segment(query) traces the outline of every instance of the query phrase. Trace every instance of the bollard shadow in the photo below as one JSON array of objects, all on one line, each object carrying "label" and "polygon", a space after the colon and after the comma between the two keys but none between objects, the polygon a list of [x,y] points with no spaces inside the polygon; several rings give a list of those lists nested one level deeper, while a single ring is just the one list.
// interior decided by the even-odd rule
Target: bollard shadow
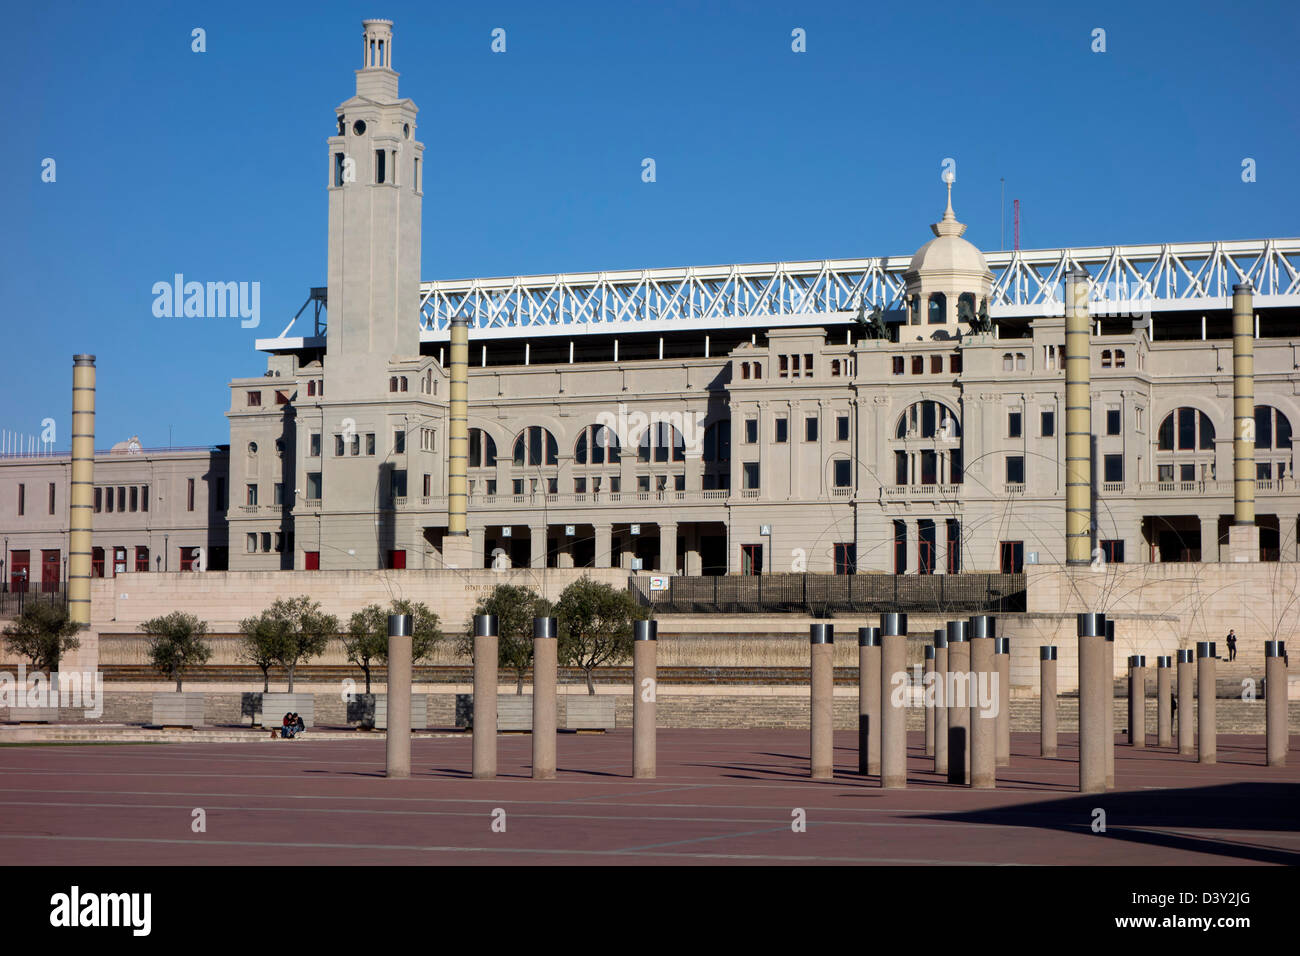
[{"label": "bollard shadow", "polygon": [[[1268,864],[1300,866],[1300,851],[1234,840],[1223,831],[1300,833],[1300,784],[1243,782],[1208,787],[1086,794],[1061,799],[963,812],[926,814],[924,818],[953,822],[1039,828],[1090,835],[1094,809],[1106,811],[1106,837],[1139,844]],[[1216,834],[1197,835],[1179,831],[1185,829],[1214,830]]]}]

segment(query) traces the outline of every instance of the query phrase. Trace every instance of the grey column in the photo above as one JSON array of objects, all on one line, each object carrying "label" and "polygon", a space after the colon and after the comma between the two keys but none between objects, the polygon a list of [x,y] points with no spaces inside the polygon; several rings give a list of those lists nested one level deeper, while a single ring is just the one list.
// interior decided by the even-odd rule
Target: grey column
[{"label": "grey column", "polygon": [[922,688],[925,723],[924,730],[925,752],[927,756],[933,756],[935,752],[935,713],[932,696],[927,689],[932,685],[935,666],[935,648],[931,645],[926,645],[924,649],[924,664]]},{"label": "grey column", "polygon": [[894,691],[897,680],[907,681],[906,665],[907,615],[903,613],[886,613],[881,615],[881,699],[882,721],[881,786],[890,789],[904,789],[907,784],[907,745],[906,730],[907,700],[899,701]]},{"label": "grey column", "polygon": [[880,732],[881,710],[880,702],[881,682],[880,676],[881,662],[880,632],[878,627],[859,627],[858,632],[859,660],[859,717],[858,754],[860,775],[880,775]]},{"label": "grey column", "polygon": [[1106,615],[1099,613],[1082,613],[1077,615],[1079,691],[1079,788],[1082,793],[1100,793],[1106,790],[1106,750],[1104,740],[1107,729],[1105,715],[1106,709],[1113,706],[1113,691],[1106,672]]},{"label": "grey column", "polygon": [[1040,646],[1040,756],[1055,758],[1057,754],[1057,646]]},{"label": "grey column", "polygon": [[948,720],[945,693],[947,682],[948,658],[947,628],[934,629],[935,662],[934,667],[935,676],[933,685],[935,734],[934,773],[947,775],[949,766],[948,751]]},{"label": "grey column", "polygon": [[1205,764],[1217,763],[1217,724],[1216,720],[1217,706],[1216,680],[1217,666],[1215,642],[1197,642],[1198,743],[1198,762]]},{"label": "grey column", "polygon": [[1193,713],[1195,706],[1195,679],[1193,659],[1193,651],[1189,649],[1176,651],[1177,667],[1177,696],[1176,719],[1178,751],[1180,755],[1192,755],[1195,751],[1195,726]]},{"label": "grey column", "polygon": [[1105,676],[1105,705],[1104,709],[1105,731],[1103,740],[1105,760],[1105,784],[1107,791],[1115,788],[1115,703],[1114,680],[1115,620],[1107,618],[1105,622],[1104,662]]},{"label": "grey column", "polygon": [[1285,767],[1289,744],[1288,711],[1289,694],[1285,645],[1283,641],[1265,641],[1265,695],[1266,717],[1266,743],[1267,765],[1271,767]]},{"label": "grey column", "polygon": [[557,620],[553,617],[535,617],[533,624],[533,713],[531,737],[532,741],[532,778],[540,780],[551,780],[556,778],[557,710]]},{"label": "grey column", "polygon": [[975,691],[969,707],[971,732],[970,761],[972,787],[976,789],[993,789],[996,785],[997,748],[997,712],[1000,707],[1000,696],[995,685],[997,669],[995,649],[994,619],[986,614],[970,618],[970,667],[975,677],[974,684]]},{"label": "grey column", "polygon": [[409,614],[388,615],[386,703],[387,713],[386,748],[386,776],[390,778],[410,778],[411,745],[412,618]]},{"label": "grey column", "polygon": [[810,753],[811,775],[813,779],[831,779],[833,775],[833,625],[825,623],[815,623],[810,626],[810,662],[811,668],[810,691]]},{"label": "grey column", "polygon": [[1128,708],[1128,733],[1130,746],[1136,749],[1146,749],[1145,703],[1145,675],[1146,671],[1145,656],[1132,654],[1129,659]]},{"label": "grey column", "polygon": [[634,622],[633,673],[633,734],[634,738],[633,773],[634,778],[654,778],[657,771],[657,742],[656,719],[657,687],[657,620],[641,620]]},{"label": "grey column", "polygon": [[1157,656],[1157,746],[1164,748],[1171,747],[1173,742],[1172,721],[1172,677],[1173,673],[1171,656]]},{"label": "grey column", "polygon": [[498,679],[498,623],[496,615],[475,615],[473,621],[474,684],[473,713],[472,776],[477,779],[495,778],[497,770],[497,701]]},{"label": "grey column", "polygon": [[996,672],[998,676],[998,692],[999,700],[996,721],[996,766],[1008,766],[1010,762],[1010,659],[1009,639],[995,637],[994,644]]},{"label": "grey column", "polygon": [[969,784],[970,677],[970,646],[968,638],[968,625],[966,621],[947,622],[948,656],[949,678],[945,688],[945,700],[948,718],[948,783],[963,785]]}]

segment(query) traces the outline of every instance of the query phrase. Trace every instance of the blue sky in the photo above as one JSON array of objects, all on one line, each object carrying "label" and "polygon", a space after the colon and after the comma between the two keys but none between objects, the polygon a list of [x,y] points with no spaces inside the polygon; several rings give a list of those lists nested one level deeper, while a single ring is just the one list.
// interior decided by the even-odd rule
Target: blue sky
[{"label": "blue sky", "polygon": [[[7,346],[0,351],[0,427],[36,435],[50,416],[66,449],[72,354],[97,354],[100,386],[97,446],[138,434],[146,446],[226,442],[227,380],[265,369],[253,338],[275,335],[326,275],[326,151],[336,105],[353,94],[363,17],[395,20],[394,68],[421,111],[417,135],[426,145],[423,278],[906,254],[925,241],[943,205],[940,162],[957,160],[956,208],[971,240],[988,251],[1000,247],[1000,178],[1006,177],[1007,246],[1011,245],[1011,199],[1022,200],[1022,247],[1296,236],[1300,129],[1294,108],[1300,23],[1291,4],[1015,3],[485,3],[72,3],[56,0],[24,9],[0,67],[11,104],[0,165],[0,299]],[[197,280],[260,281],[262,327],[244,330],[237,319],[154,318],[151,286],[179,272]],[[507,53],[491,53],[491,30],[506,29]],[[642,158],[656,159],[657,182],[641,182]],[[1241,182],[1242,158],[1256,160],[1257,182]],[[191,52],[193,28],[206,30],[207,52]],[[791,52],[793,29],[806,30],[807,53]],[[1106,53],[1091,52],[1093,29],[1106,30]],[[40,181],[44,158],[56,160],[56,182]]]}]

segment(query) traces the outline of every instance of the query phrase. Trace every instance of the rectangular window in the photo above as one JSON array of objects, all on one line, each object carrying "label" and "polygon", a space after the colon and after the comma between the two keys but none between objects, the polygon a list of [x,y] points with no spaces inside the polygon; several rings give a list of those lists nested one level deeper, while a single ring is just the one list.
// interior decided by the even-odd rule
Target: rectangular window
[{"label": "rectangular window", "polygon": [[1174,480],[1174,467],[1172,464],[1158,465],[1158,481],[1163,482],[1170,482]]},{"label": "rectangular window", "polygon": [[834,573],[839,575],[856,574],[856,546],[852,543],[835,543],[834,548]]},{"label": "rectangular window", "polygon": [[848,416],[837,416],[836,423],[836,439],[839,441],[845,441],[849,440],[850,420]]},{"label": "rectangular window", "polygon": [[126,512],[126,490],[125,486],[119,486],[117,489],[117,508],[118,512]]},{"label": "rectangular window", "polygon": [[804,359],[804,363],[805,377],[813,377],[813,354],[805,354]]},{"label": "rectangular window", "polygon": [[322,472],[309,472],[306,476],[306,497],[310,500],[319,500],[322,496]]},{"label": "rectangular window", "polygon": [[1106,563],[1124,563],[1124,542],[1121,540],[1103,540],[1099,542],[1103,557]]},{"label": "rectangular window", "polygon": [[1041,437],[1054,437],[1054,410],[1043,410],[1040,414],[1040,431]]},{"label": "rectangular window", "polygon": [[[148,547],[140,546],[135,547],[135,570],[137,573],[149,571],[149,551]],[[101,577],[102,575],[102,551],[101,553]]]},{"label": "rectangular window", "polygon": [[1006,482],[1009,484],[1024,484],[1024,460],[1023,456],[1007,456],[1006,461]]},{"label": "rectangular window", "polygon": [[426,472],[423,476],[423,489],[422,493],[425,498],[431,496],[431,475]]},{"label": "rectangular window", "polygon": [[104,489],[105,495],[106,507],[105,509],[107,513],[114,513],[115,495],[114,490],[111,488]]},{"label": "rectangular window", "polygon": [[755,490],[760,488],[760,464],[756,462],[743,463],[743,479],[742,488],[745,489]]},{"label": "rectangular window", "polygon": [[818,431],[819,419],[814,416],[806,417],[805,424],[805,440],[811,442],[818,440]]},{"label": "rectangular window", "polygon": [[48,514],[52,515],[55,514],[56,500],[56,485],[53,481],[48,484]]},{"label": "rectangular window", "polygon": [[779,417],[775,419],[775,443],[785,443],[788,439],[788,419],[784,417]]},{"label": "rectangular window", "polygon": [[1023,572],[1023,562],[1024,548],[1023,541],[1002,541],[1000,545],[1000,569],[1003,574],[1013,573],[1018,574]]},{"label": "rectangular window", "polygon": [[1104,456],[1104,473],[1103,481],[1111,483],[1123,482],[1123,454],[1108,454]]},{"label": "rectangular window", "polygon": [[373,433],[366,433],[366,456],[374,456],[376,453],[376,435]]},{"label": "rectangular window", "polygon": [[931,366],[930,370],[932,374],[941,374],[943,371],[944,362],[943,361],[943,356],[939,355],[932,355],[930,364]]},{"label": "rectangular window", "polygon": [[334,161],[333,184],[336,187],[342,187],[344,183],[345,154],[337,151],[334,155]]},{"label": "rectangular window", "polygon": [[414,171],[413,180],[414,188],[417,193],[421,192],[422,187],[421,186],[420,157],[414,157]]},{"label": "rectangular window", "polygon": [[375,150],[375,182],[378,184],[384,184],[386,180],[386,152],[383,150]]},{"label": "rectangular window", "polygon": [[789,377],[789,356],[783,354],[778,357],[778,365],[779,377],[784,378]]},{"label": "rectangular window", "polygon": [[894,553],[894,573],[899,575],[907,572],[907,541],[906,522],[899,520],[894,520],[894,539],[893,543]]},{"label": "rectangular window", "polygon": [[391,495],[396,498],[402,498],[406,497],[407,491],[407,472],[403,469],[396,469],[391,474]]},{"label": "rectangular window", "polygon": [[1113,407],[1106,410],[1106,435],[1121,435],[1121,410]]},{"label": "rectangular window", "polygon": [[246,504],[249,506],[257,506],[258,502],[258,486],[254,483],[250,483],[246,485]]},{"label": "rectangular window", "polygon": [[93,492],[93,509],[94,513],[100,513],[102,509],[102,488],[96,487]]},{"label": "rectangular window", "polygon": [[961,373],[962,369],[962,359],[960,353],[955,353],[950,356],[949,361],[949,369],[950,373],[957,374]]},{"label": "rectangular window", "polygon": [[271,536],[271,532],[262,532],[260,536],[260,547],[263,552],[270,552],[272,548]]},{"label": "rectangular window", "polygon": [[187,511],[194,511],[195,497],[195,479],[190,477],[187,481]]},{"label": "rectangular window", "polygon": [[908,474],[908,457],[905,451],[899,450],[895,452],[895,484],[899,486],[903,486],[907,485],[909,481]]},{"label": "rectangular window", "polygon": [[104,577],[105,561],[105,552],[103,547],[92,547],[92,554],[91,576],[98,578]]},{"label": "rectangular window", "polygon": [[248,533],[246,536],[246,553],[256,553],[257,547],[257,533]]},{"label": "rectangular window", "polygon": [[1196,478],[1194,464],[1183,464],[1179,466],[1180,480],[1187,482],[1194,481]]},{"label": "rectangular window", "polygon": [[139,510],[138,486],[131,486],[129,490],[129,509],[131,512],[135,512]]},{"label": "rectangular window", "polygon": [[762,573],[763,559],[763,544],[746,544],[742,546],[741,563],[741,573],[745,575],[758,575]]},{"label": "rectangular window", "polygon": [[304,570],[319,570],[319,551],[308,551],[304,553]]},{"label": "rectangular window", "polygon": [[284,484],[280,482],[273,483],[273,506],[284,506]]},{"label": "rectangular window", "polygon": [[905,373],[905,362],[903,356],[894,356],[892,359],[892,373],[895,375],[901,375]]},{"label": "rectangular window", "polygon": [[912,361],[912,366],[911,370],[914,375],[919,374],[923,374],[924,370],[924,360],[923,356],[913,356]]},{"label": "rectangular window", "polygon": [[1183,450],[1189,450],[1195,447],[1196,410],[1189,408],[1178,409],[1178,449]]},{"label": "rectangular window", "polygon": [[337,433],[334,437],[335,448],[334,453],[336,457],[342,457],[345,453],[345,444],[343,436]]},{"label": "rectangular window", "polygon": [[[405,430],[401,429],[394,430],[393,449],[395,454],[401,454],[405,452],[406,436]],[[540,451],[536,460],[540,461]],[[538,430],[539,440],[540,442],[540,430]]]},{"label": "rectangular window", "polygon": [[650,476],[643,475],[638,476],[637,487],[638,492],[649,492],[650,488]]},{"label": "rectangular window", "polygon": [[260,407],[262,403],[261,398],[261,391],[249,391],[246,398],[247,406],[250,407]]},{"label": "rectangular window", "polygon": [[143,512],[149,512],[149,485],[140,486],[140,510]]},{"label": "rectangular window", "polygon": [[850,487],[852,474],[851,463],[849,459],[838,459],[833,462],[834,476],[834,486],[837,488],[846,488]]},{"label": "rectangular window", "polygon": [[1256,462],[1256,480],[1272,480],[1272,464],[1267,462]]},{"label": "rectangular window", "polygon": [[350,454],[355,457],[360,456],[361,452],[361,436],[354,434],[351,439],[350,444]]},{"label": "rectangular window", "polygon": [[321,434],[313,431],[309,436],[309,457],[320,457],[321,453]]},{"label": "rectangular window", "polygon": [[1008,437],[1013,438],[1020,438],[1022,435],[1022,413],[1019,411],[1011,411],[1008,416]]},{"label": "rectangular window", "polygon": [[18,483],[17,513],[20,517],[25,514],[25,484]]},{"label": "rectangular window", "polygon": [[757,419],[752,418],[745,421],[745,439],[747,444],[755,444],[758,440],[758,423]]},{"label": "rectangular window", "polygon": [[961,551],[960,540],[960,522],[955,519],[948,519],[946,523],[947,527],[947,573],[952,574],[960,573],[961,563],[960,555]]}]

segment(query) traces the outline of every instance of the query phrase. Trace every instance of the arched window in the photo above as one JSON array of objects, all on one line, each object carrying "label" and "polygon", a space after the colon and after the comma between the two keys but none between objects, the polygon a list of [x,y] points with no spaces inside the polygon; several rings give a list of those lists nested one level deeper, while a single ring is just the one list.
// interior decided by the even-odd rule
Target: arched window
[{"label": "arched window", "polygon": [[1124,368],[1126,359],[1124,351],[1118,349],[1115,351],[1114,368]]},{"label": "arched window", "polygon": [[556,465],[558,458],[558,446],[552,432],[541,426],[530,426],[520,433],[514,444],[513,461],[514,465]]},{"label": "arched window", "polygon": [[642,434],[638,449],[638,460],[642,462],[659,462],[676,461],[684,461],[684,440],[682,434],[671,423],[663,421],[653,421]]},{"label": "arched window", "polygon": [[1003,371],[1013,371],[1014,368],[1013,363],[1013,357],[1012,353],[1004,353],[1002,360],[1002,365]]},{"label": "arched window", "polygon": [[1159,428],[1157,447],[1159,451],[1176,451],[1213,450],[1215,443],[1215,430],[1212,422],[1205,413],[1190,407],[1180,407],[1165,417]]},{"label": "arched window", "polygon": [[898,421],[895,438],[899,439],[944,437],[957,438],[961,435],[960,424],[955,413],[938,401],[920,401],[908,407]]},{"label": "arched window", "polygon": [[947,314],[946,295],[941,292],[934,292],[929,296],[928,313],[928,324],[942,324],[946,322],[947,318]]},{"label": "arched window", "polygon": [[597,424],[585,427],[577,439],[574,452],[575,463],[581,465],[592,464],[596,465],[608,463],[620,463],[621,448],[618,438],[614,431],[606,426]]},{"label": "arched window", "polygon": [[1285,414],[1271,406],[1257,405],[1254,410],[1255,420],[1255,449],[1290,449],[1292,445],[1292,432],[1290,423]]},{"label": "arched window", "polygon": [[1111,350],[1107,349],[1101,352],[1101,367],[1104,369],[1108,369],[1112,367],[1112,354]]},{"label": "arched window", "polygon": [[705,428],[702,452],[703,462],[730,462],[730,420],[723,420],[710,424]]},{"label": "arched window", "polygon": [[1015,366],[1017,371],[1025,371],[1027,367],[1026,362],[1026,357],[1024,353],[1016,353],[1015,360]]},{"label": "arched window", "polygon": [[468,467],[474,468],[483,467],[495,467],[497,462],[497,450],[493,438],[480,428],[470,428],[468,435]]},{"label": "arched window", "polygon": [[309,380],[307,386],[307,393],[309,397],[314,396],[316,392],[315,385],[315,380]]},{"label": "arched window", "polygon": [[740,364],[741,372],[741,378],[746,380],[750,378],[750,362],[743,362]]}]

